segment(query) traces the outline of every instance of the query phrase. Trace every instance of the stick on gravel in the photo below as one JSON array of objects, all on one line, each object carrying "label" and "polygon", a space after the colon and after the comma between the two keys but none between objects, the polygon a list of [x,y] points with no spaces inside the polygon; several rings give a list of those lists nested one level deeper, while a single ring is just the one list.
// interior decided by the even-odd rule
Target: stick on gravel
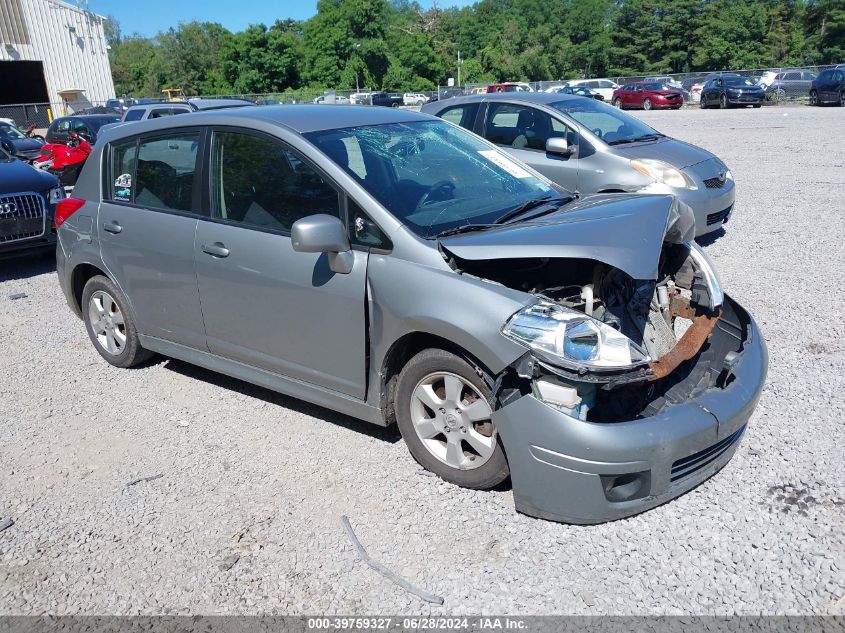
[{"label": "stick on gravel", "polygon": [[126,484],[126,488],[142,482],[147,482],[155,480],[163,477],[163,474],[157,474],[155,475],[139,478],[131,481]]},{"label": "stick on gravel", "polygon": [[0,521],[0,532],[2,532],[11,527],[14,525],[14,521],[11,519],[5,519],[7,520]]},{"label": "stick on gravel", "polygon": [[442,597],[431,594],[412,585],[408,582],[388,569],[379,562],[372,559],[358,540],[346,515],[342,515],[341,521],[346,532],[356,549],[361,559],[371,567],[402,588],[428,602],[441,605],[445,602]]}]

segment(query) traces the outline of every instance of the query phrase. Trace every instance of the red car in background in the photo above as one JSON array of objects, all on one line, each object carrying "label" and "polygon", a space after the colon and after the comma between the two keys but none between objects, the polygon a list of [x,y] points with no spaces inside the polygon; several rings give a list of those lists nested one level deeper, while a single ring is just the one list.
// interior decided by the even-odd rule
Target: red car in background
[{"label": "red car in background", "polygon": [[667,87],[662,83],[640,82],[633,82],[620,87],[613,92],[612,103],[615,107],[622,109],[634,108],[647,110],[656,109],[680,109],[684,102],[682,90]]}]

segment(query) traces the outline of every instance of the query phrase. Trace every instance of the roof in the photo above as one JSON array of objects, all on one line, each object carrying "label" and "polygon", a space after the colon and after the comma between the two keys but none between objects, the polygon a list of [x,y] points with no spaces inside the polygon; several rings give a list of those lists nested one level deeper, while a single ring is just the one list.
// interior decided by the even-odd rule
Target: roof
[{"label": "roof", "polygon": [[[259,106],[214,112],[215,116],[230,115],[248,119],[258,119],[283,125],[300,133],[359,126],[406,122],[421,120],[430,120],[429,116],[410,111],[383,107],[339,104],[335,105],[302,104],[300,105],[283,105]],[[206,113],[197,113],[193,116],[199,116]]]},{"label": "roof", "polygon": [[[461,103],[475,101],[496,101],[500,100],[505,101],[524,101],[533,103],[546,104],[558,103],[564,101],[585,99],[582,97],[558,93],[534,92],[505,92],[503,93],[485,93],[466,96],[455,97],[441,100],[436,102],[434,107],[441,106],[451,103]],[[429,103],[422,107],[424,112],[431,111],[428,109]]]},{"label": "roof", "polygon": [[300,134],[349,127],[432,120],[431,116],[412,111],[374,106],[301,104],[297,105],[276,105],[207,110],[184,114],[174,117],[166,117],[121,124],[109,128],[108,132],[117,138],[185,125],[189,119],[191,125],[237,125],[249,127],[251,122],[259,121],[286,127]]}]

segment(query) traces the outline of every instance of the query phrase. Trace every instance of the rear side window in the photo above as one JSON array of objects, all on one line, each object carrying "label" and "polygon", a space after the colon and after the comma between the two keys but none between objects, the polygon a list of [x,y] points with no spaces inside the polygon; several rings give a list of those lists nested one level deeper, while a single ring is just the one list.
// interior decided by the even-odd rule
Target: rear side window
[{"label": "rear side window", "polygon": [[471,103],[448,108],[440,113],[440,117],[445,120],[469,130],[472,130],[479,106],[479,103]]},{"label": "rear side window", "polygon": [[280,142],[257,136],[232,132],[215,132],[213,137],[211,174],[212,190],[212,209],[214,217],[256,228],[288,232],[295,221],[307,216],[323,213],[340,217],[338,192],[312,167]]},{"label": "rear side window", "polygon": [[125,115],[124,120],[126,122],[130,121],[134,121],[141,120],[144,113],[144,109],[138,109],[134,110],[128,110]]},{"label": "rear side window", "polygon": [[133,202],[136,148],[137,143],[133,141],[119,144],[111,145],[110,159],[109,199],[121,202]]},{"label": "rear side window", "polygon": [[148,139],[142,139],[139,145],[134,186],[134,203],[152,208],[193,211],[193,187],[199,144],[199,132],[176,134]]}]

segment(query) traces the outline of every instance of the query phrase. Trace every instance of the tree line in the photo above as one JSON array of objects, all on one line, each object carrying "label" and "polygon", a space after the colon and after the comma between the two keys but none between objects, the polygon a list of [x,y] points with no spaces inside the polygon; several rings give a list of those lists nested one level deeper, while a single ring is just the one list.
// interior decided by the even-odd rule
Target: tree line
[{"label": "tree line", "polygon": [[540,80],[845,63],[845,0],[481,0],[466,8],[423,8],[412,0],[318,0],[316,16],[304,21],[280,19],[271,25],[256,24],[235,33],[214,22],[186,22],[151,37],[124,35],[113,17],[107,21],[107,38],[116,93],[137,96],[158,96],[163,87],[182,87],[187,94],[219,95],[226,94],[278,93],[293,90],[353,89],[357,86],[399,91],[431,90],[460,73],[461,83],[513,80]]}]

